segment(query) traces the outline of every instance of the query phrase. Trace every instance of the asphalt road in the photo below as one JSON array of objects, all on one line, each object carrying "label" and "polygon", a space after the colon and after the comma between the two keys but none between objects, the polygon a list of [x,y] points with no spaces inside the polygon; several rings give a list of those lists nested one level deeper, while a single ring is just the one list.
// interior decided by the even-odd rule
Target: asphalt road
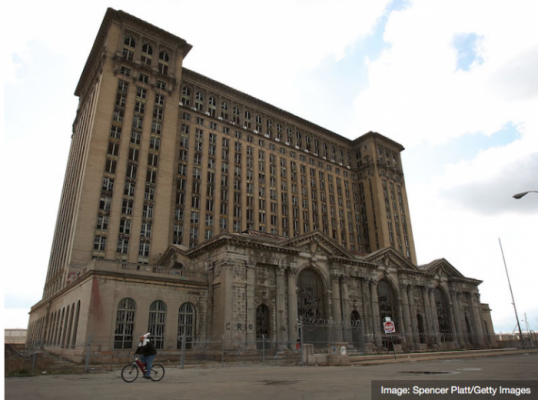
[{"label": "asphalt road", "polygon": [[[120,376],[120,371],[81,375],[54,375],[25,378],[5,378],[5,398],[9,400],[49,399],[60,400],[122,399],[139,400],[157,399],[162,400],[172,399],[193,400],[201,399],[268,400],[371,399],[371,380],[408,380],[439,381],[466,380],[470,383],[487,380],[496,386],[502,380],[534,380],[536,392],[529,396],[513,396],[514,399],[538,399],[538,353],[455,360],[442,360],[423,362],[413,362],[368,366],[338,367],[263,367],[193,368],[181,370],[175,367],[168,367],[163,381],[154,382],[139,378],[134,383],[125,383]],[[421,374],[417,372],[450,372],[450,374]],[[431,398],[447,400],[446,396],[436,396]],[[421,396],[420,400],[429,399],[429,396]],[[489,396],[476,396],[478,400]],[[392,396],[396,400],[402,397]]]}]

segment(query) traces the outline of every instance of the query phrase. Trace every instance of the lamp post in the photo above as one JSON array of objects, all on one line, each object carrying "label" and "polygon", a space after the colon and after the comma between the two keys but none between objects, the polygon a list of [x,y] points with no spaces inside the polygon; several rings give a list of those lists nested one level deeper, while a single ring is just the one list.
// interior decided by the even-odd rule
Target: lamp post
[{"label": "lamp post", "polygon": [[533,190],[525,192],[524,192],[513,195],[513,198],[518,199],[520,199],[526,195],[526,194],[531,193],[538,193],[538,191],[531,191]]},{"label": "lamp post", "polygon": [[500,238],[499,239],[499,244],[500,246],[503,259],[506,273],[512,299],[512,305],[513,303],[516,318],[517,324],[519,330],[521,345],[522,343],[522,348],[525,348],[522,332],[516,307],[515,301],[509,277],[505,259]]}]

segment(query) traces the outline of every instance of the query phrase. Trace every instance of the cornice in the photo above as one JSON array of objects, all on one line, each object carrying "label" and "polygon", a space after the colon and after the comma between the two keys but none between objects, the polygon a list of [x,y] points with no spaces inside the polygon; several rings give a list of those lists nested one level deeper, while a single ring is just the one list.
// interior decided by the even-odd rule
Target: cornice
[{"label": "cornice", "polygon": [[104,44],[112,23],[117,22],[121,24],[129,24],[142,30],[147,34],[163,39],[167,45],[171,45],[185,57],[193,46],[184,40],[162,29],[120,10],[115,10],[109,7],[106,12],[87,60],[75,91],[75,95],[79,97],[83,95],[85,90],[93,75],[104,49]]},{"label": "cornice", "polygon": [[371,139],[375,141],[379,141],[387,145],[393,146],[397,148],[400,152],[406,149],[399,143],[383,135],[373,131],[369,131],[369,132],[353,140],[352,144],[354,148],[360,146],[364,140]]}]

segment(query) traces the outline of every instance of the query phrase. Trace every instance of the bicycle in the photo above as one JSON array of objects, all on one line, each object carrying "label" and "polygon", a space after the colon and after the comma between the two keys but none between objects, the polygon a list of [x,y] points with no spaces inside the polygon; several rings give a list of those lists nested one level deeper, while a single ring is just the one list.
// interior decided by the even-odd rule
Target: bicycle
[{"label": "bicycle", "polygon": [[[139,374],[139,370],[142,371],[142,374],[145,375],[146,369],[145,370],[146,365],[140,361],[138,356],[135,356],[133,363],[128,364],[122,369],[121,376],[124,381],[130,383],[137,379]],[[151,381],[158,381],[162,380],[165,374],[165,370],[163,366],[159,364],[153,364],[150,376]]]}]

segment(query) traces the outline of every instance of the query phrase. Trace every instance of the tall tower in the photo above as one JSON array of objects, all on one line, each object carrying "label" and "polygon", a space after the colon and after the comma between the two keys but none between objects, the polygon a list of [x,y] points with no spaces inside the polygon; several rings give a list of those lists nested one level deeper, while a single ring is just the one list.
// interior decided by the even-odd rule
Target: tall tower
[{"label": "tall tower", "polygon": [[[124,12],[108,8],[75,92],[80,99],[73,127],[72,141],[57,220],[43,298],[51,296],[66,285],[72,275],[82,268],[94,257],[118,258],[136,262],[147,262],[153,255],[163,252],[168,241],[172,191],[170,184],[173,167],[179,98],[179,83],[181,79],[183,59],[192,47],[184,40]],[[156,202],[161,212],[153,212]]]},{"label": "tall tower", "polygon": [[371,252],[386,247],[393,247],[416,264],[417,260],[413,236],[407,195],[401,158],[401,152],[405,149],[402,145],[376,132],[369,132],[353,141],[353,150],[355,154],[355,166],[359,181],[359,191],[362,202],[361,207],[361,214],[367,226],[370,248]]}]

